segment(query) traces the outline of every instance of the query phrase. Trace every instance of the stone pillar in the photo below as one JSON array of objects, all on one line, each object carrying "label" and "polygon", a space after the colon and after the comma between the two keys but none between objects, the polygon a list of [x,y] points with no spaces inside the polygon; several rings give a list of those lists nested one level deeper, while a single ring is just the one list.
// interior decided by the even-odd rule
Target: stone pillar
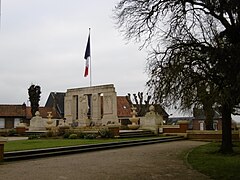
[{"label": "stone pillar", "polygon": [[105,125],[109,122],[116,124],[120,124],[118,123],[117,110],[117,103],[116,92],[108,92],[103,94],[103,115],[102,122],[103,126],[105,123]]},{"label": "stone pillar", "polygon": [[87,95],[83,95],[79,96],[78,114],[79,118],[79,126],[88,126],[90,122],[90,120],[89,120],[87,115],[88,109]]},{"label": "stone pillar", "polygon": [[101,98],[99,93],[96,93],[92,94],[92,109],[91,107],[92,111],[92,121],[96,123],[96,124],[100,124],[101,122]]},{"label": "stone pillar", "polygon": [[186,133],[187,129],[188,131],[188,126],[189,122],[186,120],[182,120],[178,121],[178,123],[180,128],[179,132],[182,133]]},{"label": "stone pillar", "polygon": [[4,155],[4,143],[7,141],[0,139],[0,162],[3,161]]},{"label": "stone pillar", "polygon": [[6,141],[7,140],[1,139],[0,140],[0,162],[3,161],[4,157],[4,144]]},{"label": "stone pillar", "polygon": [[16,126],[16,133],[20,135],[23,135],[26,131],[26,127],[24,126],[18,125],[20,126]]},{"label": "stone pillar", "polygon": [[72,121],[72,97],[68,96],[65,96],[64,103],[64,114],[67,121],[70,122]]},{"label": "stone pillar", "polygon": [[78,99],[78,95],[73,95],[72,97],[72,101],[71,108],[72,106],[71,110],[72,109],[71,115],[72,113],[72,118],[73,122],[74,120],[78,120],[79,117],[77,116],[79,116],[78,111],[78,107],[77,106],[79,97]]}]

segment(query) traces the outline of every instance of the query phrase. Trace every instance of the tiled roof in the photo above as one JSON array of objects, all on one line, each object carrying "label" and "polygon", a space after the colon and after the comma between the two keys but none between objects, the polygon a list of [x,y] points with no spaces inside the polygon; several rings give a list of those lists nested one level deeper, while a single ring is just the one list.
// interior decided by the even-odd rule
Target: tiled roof
[{"label": "tiled roof", "polygon": [[51,92],[49,96],[45,105],[45,107],[55,107],[60,114],[63,115],[64,115],[64,98],[66,93],[60,92]]},{"label": "tiled roof", "polygon": [[25,110],[26,106],[24,105],[0,105],[0,117],[25,117]]},{"label": "tiled roof", "polygon": [[[0,117],[21,117],[25,118],[30,119],[32,118],[31,109],[31,107],[26,107],[26,105],[1,105],[0,103]],[[50,107],[39,107],[40,116],[44,117],[42,118],[47,118],[48,114],[48,112],[52,112],[52,118],[58,119],[62,118],[61,117],[54,108]]]},{"label": "tiled roof", "polygon": [[168,114],[165,110],[166,109],[161,108],[163,107],[158,104],[153,106],[155,107],[155,110],[157,113],[162,115],[165,120],[166,117],[167,119],[169,115]]},{"label": "tiled roof", "polygon": [[117,116],[120,117],[131,117],[131,106],[127,100],[125,96],[117,96]]}]

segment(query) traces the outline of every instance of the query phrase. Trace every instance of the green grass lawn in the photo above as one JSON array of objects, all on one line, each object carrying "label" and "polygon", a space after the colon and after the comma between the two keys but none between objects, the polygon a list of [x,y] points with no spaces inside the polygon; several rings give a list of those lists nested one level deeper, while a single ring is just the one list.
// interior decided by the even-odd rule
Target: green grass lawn
[{"label": "green grass lawn", "polygon": [[234,145],[234,153],[230,155],[224,155],[218,152],[220,148],[221,143],[210,143],[196,148],[192,151],[189,153],[187,161],[192,167],[200,172],[209,176],[214,179],[223,179],[230,180],[240,179],[240,142],[235,142]]},{"label": "green grass lawn", "polygon": [[5,152],[14,151],[26,150],[35,149],[50,148],[55,147],[72,146],[76,145],[95,144],[99,143],[116,142],[131,140],[148,139],[150,138],[146,137],[144,138],[133,138],[113,139],[38,139],[26,140],[8,141],[4,146],[4,150]]}]

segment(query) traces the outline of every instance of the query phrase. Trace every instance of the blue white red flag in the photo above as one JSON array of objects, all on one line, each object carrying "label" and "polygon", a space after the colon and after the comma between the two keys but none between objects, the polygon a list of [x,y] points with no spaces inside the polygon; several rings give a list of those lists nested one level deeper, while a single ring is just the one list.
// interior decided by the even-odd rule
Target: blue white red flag
[{"label": "blue white red flag", "polygon": [[84,58],[86,62],[85,68],[84,77],[87,77],[89,73],[89,69],[90,55],[90,34],[89,34],[86,48]]}]

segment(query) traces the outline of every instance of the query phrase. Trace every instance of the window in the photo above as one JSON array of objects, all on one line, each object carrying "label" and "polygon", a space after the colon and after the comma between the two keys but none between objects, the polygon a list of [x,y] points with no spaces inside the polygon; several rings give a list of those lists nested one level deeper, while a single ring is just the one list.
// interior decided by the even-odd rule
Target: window
[{"label": "window", "polygon": [[14,128],[16,128],[16,127],[20,122],[20,118],[15,118],[14,121]]},{"label": "window", "polygon": [[5,128],[5,119],[4,118],[0,118],[0,128]]}]

